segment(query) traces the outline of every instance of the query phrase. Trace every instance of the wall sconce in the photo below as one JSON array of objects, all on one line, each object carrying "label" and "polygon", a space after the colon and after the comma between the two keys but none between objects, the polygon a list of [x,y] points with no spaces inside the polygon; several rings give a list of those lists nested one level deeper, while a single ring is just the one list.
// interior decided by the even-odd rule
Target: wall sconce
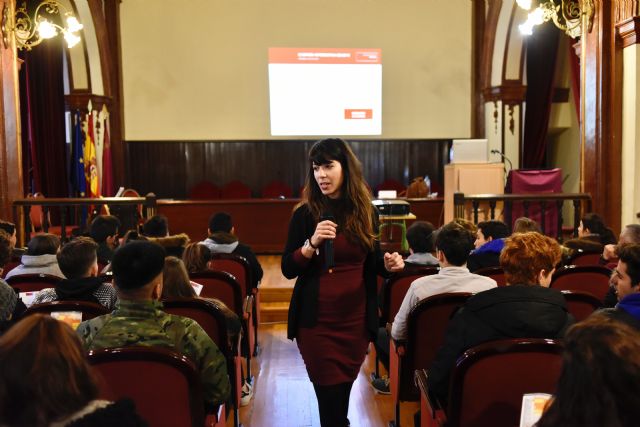
[{"label": "wall sconce", "polygon": [[528,15],[527,21],[519,25],[519,29],[523,35],[531,35],[534,27],[550,20],[552,20],[557,27],[573,38],[578,37],[582,35],[582,18],[586,16],[587,27],[587,31],[591,30],[593,21],[594,9],[593,0],[549,0],[541,2],[529,0],[516,0],[517,5],[526,10],[531,10],[533,3],[538,4]]},{"label": "wall sconce", "polygon": [[[1,29],[3,41],[5,48],[9,47],[10,34],[14,35],[18,49],[30,50],[44,40],[62,34],[66,41],[69,48],[75,46],[81,39],[77,32],[83,28],[74,15],[56,0],[42,0],[30,17],[24,2],[15,12],[15,17],[10,17],[9,7],[5,1],[2,13]],[[59,25],[58,21],[64,25]]]}]

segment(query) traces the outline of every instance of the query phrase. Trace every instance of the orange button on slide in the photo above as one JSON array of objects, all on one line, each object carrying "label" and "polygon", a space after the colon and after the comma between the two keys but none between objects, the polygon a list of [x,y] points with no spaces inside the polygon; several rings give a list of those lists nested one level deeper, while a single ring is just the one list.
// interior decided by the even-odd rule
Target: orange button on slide
[{"label": "orange button on slide", "polygon": [[348,120],[353,119],[372,119],[373,113],[372,109],[345,109],[344,112],[344,118]]}]

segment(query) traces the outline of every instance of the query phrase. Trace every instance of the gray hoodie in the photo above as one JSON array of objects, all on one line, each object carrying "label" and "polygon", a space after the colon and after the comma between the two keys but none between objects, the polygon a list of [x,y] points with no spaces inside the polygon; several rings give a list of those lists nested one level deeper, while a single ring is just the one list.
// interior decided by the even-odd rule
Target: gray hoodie
[{"label": "gray hoodie", "polygon": [[50,254],[46,254],[37,256],[25,255],[21,256],[21,264],[8,272],[6,275],[5,280],[13,276],[31,274],[45,274],[59,277],[65,279],[64,275],[59,268],[56,255]]},{"label": "gray hoodie", "polygon": [[231,243],[219,243],[214,240],[208,237],[207,239],[199,243],[208,247],[212,253],[231,253],[235,250],[239,243],[237,240]]}]

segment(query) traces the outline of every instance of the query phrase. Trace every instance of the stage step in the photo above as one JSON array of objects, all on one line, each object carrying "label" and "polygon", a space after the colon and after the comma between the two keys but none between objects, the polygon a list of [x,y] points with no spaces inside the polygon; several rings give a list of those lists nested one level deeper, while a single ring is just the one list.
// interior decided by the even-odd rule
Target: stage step
[{"label": "stage step", "polygon": [[261,317],[260,319],[261,323],[287,323],[287,318],[289,306],[289,301],[286,302],[275,302],[261,303]]}]

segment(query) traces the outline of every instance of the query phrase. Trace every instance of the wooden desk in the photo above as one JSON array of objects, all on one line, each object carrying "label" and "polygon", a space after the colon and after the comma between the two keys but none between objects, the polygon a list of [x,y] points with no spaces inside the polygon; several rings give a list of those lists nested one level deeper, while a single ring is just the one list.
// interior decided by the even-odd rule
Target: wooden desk
[{"label": "wooden desk", "polygon": [[[220,200],[199,200],[195,201],[179,200],[157,200],[157,213],[168,217],[171,234],[184,233],[189,235],[192,241],[202,241],[207,237],[208,219],[217,212],[227,212],[232,216],[236,232],[241,242],[248,245],[257,253],[282,253],[286,243],[289,221],[294,208],[299,203],[300,199],[256,199]],[[424,220],[432,222],[436,227],[442,225],[443,199],[407,199],[411,205],[411,212],[415,215],[417,220]]]}]

